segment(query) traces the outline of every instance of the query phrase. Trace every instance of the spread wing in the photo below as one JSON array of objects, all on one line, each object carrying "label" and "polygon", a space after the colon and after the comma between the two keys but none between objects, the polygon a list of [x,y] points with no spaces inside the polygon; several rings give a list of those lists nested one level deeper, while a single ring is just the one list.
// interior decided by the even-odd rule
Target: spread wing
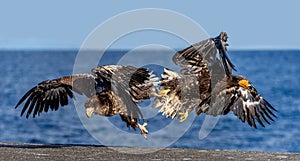
[{"label": "spread wing", "polygon": [[[129,66],[122,66],[112,65],[110,66],[100,66],[93,69],[93,74],[80,74],[62,77],[57,79],[43,81],[28,91],[20,100],[15,107],[16,108],[25,102],[21,112],[21,116],[26,112],[26,119],[32,114],[33,118],[43,112],[48,112],[49,109],[56,110],[61,106],[68,105],[68,98],[74,98],[74,92],[82,95],[83,94],[88,97],[88,101],[98,96],[102,104],[109,104],[115,100],[121,100],[120,105],[122,102],[122,107],[126,107],[128,109],[120,109],[121,112],[128,111],[125,113],[134,118],[138,118],[142,115],[136,103],[144,99],[150,98],[152,91],[154,87],[152,82],[155,77],[153,74],[146,69],[142,68],[137,68]],[[105,92],[113,92],[113,97],[102,98]],[[114,109],[119,107],[110,106],[109,108]]]},{"label": "spread wing", "polygon": [[[208,114],[215,115],[226,114],[231,111],[243,122],[247,121],[250,126],[256,127],[256,121],[263,127],[265,127],[263,122],[270,124],[270,120],[273,121],[276,116],[273,112],[277,110],[260,95],[251,83],[250,83],[248,87],[249,88],[245,88],[237,85],[229,86],[228,88],[217,91],[213,93],[210,101],[211,109],[206,112]],[[224,85],[221,81],[219,85],[223,86]]]},{"label": "spread wing", "polygon": [[29,90],[19,101],[15,107],[16,108],[24,102],[25,103],[21,112],[21,117],[27,110],[26,117],[27,119],[33,111],[32,116],[40,115],[43,111],[48,113],[49,108],[52,110],[58,110],[59,106],[63,106],[68,105],[68,98],[74,98],[73,90],[74,91],[79,94],[83,94],[89,97],[95,94],[95,80],[93,75],[87,74],[77,74],[79,75],[67,76],[56,79],[43,81],[36,86]]},{"label": "spread wing", "polygon": [[207,66],[212,73],[212,71],[211,70],[217,59],[219,59],[216,54],[218,50],[223,66],[223,68],[227,76],[230,77],[231,75],[231,70],[233,69],[235,70],[233,63],[230,60],[227,54],[227,51],[226,46],[228,46],[227,41],[228,36],[225,32],[221,32],[221,34],[215,38],[210,38],[190,46],[187,48],[178,52],[173,56],[173,60],[175,64],[180,66],[184,68],[188,66],[188,65],[197,66],[200,64],[203,59],[207,62]]},{"label": "spread wing", "polygon": [[[182,68],[179,74],[167,68],[162,75],[160,90],[154,103],[154,107],[161,106],[160,112],[167,116],[177,117],[178,115],[183,116],[180,121],[184,121],[190,111],[195,108],[198,115],[202,113],[215,116],[218,115],[224,115],[231,111],[244,122],[247,121],[249,125],[256,128],[256,124],[255,120],[262,126],[264,127],[263,121],[268,124],[276,117],[272,111],[276,111],[263,97],[262,98],[251,84],[243,87],[237,82],[246,78],[242,77],[234,76],[231,72],[234,67],[226,52],[227,40],[227,34],[223,32],[218,37],[205,40],[176,53],[173,58],[174,63]],[[219,54],[219,58],[216,54],[218,50]]]},{"label": "spread wing", "polygon": [[227,41],[228,36],[227,36],[226,32],[221,32],[220,35],[215,38],[213,38],[213,40],[215,43],[217,50],[218,48],[219,54],[220,56],[223,64],[226,75],[229,77],[232,75],[230,75],[231,73],[231,69],[235,70],[236,72],[236,69],[235,69],[233,64],[229,58],[227,53],[227,49],[226,46],[228,46]]},{"label": "spread wing", "polygon": [[259,94],[253,86],[252,84],[248,89],[244,89],[240,86],[235,92],[234,90],[234,94],[231,99],[233,103],[229,105],[230,110],[239,118],[244,122],[247,121],[249,125],[255,127],[256,129],[256,125],[255,120],[263,127],[264,127],[263,121],[268,124],[270,124],[269,120],[274,121],[273,117],[277,117],[276,116],[272,111],[278,111],[261,96]]}]

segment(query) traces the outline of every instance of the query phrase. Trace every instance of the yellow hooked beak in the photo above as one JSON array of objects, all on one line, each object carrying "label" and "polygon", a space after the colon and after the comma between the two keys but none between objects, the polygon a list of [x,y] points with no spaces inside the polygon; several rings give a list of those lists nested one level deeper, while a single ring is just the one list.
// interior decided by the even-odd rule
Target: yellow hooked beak
[{"label": "yellow hooked beak", "polygon": [[93,108],[86,108],[86,114],[88,118],[91,118],[92,114],[93,114],[94,110]]},{"label": "yellow hooked beak", "polygon": [[244,80],[240,80],[238,83],[239,85],[245,89],[248,89],[249,84],[248,80],[242,79]]}]

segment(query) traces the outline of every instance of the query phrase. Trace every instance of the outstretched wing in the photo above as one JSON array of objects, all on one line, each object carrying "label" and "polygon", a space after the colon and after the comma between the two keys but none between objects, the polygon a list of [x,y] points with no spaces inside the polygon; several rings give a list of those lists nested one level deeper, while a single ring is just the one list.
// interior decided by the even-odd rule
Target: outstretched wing
[{"label": "outstretched wing", "polygon": [[220,59],[216,56],[218,50],[222,62],[224,70],[227,76],[231,78],[231,70],[233,69],[235,70],[233,63],[230,60],[226,52],[227,51],[226,46],[228,46],[227,41],[228,36],[225,32],[221,32],[221,34],[215,38],[211,38],[202,41],[193,45],[192,45],[185,49],[177,52],[173,57],[173,61],[175,64],[180,66],[184,68],[190,65],[194,66],[198,66],[204,59],[207,63],[207,66],[209,69],[212,74],[211,68],[212,69],[216,61],[216,59]]},{"label": "outstretched wing", "polygon": [[234,95],[232,98],[233,101],[231,107],[230,105],[230,110],[232,110],[234,114],[244,122],[247,121],[249,125],[255,127],[256,129],[256,125],[255,120],[263,127],[264,127],[263,121],[268,124],[270,124],[269,120],[274,121],[273,117],[277,117],[276,116],[272,111],[278,111],[261,96],[259,94],[253,86],[254,85],[250,85],[247,90],[241,87],[240,87],[236,90]]},{"label": "outstretched wing", "polygon": [[223,64],[226,75],[229,77],[231,76],[231,69],[235,70],[236,71],[233,64],[229,58],[227,52],[227,48],[225,47],[229,45],[226,42],[228,37],[226,32],[221,32],[220,35],[215,38],[213,38],[213,42],[214,41],[217,48]]},{"label": "outstretched wing", "polygon": [[68,105],[68,98],[74,98],[73,90],[74,91],[79,94],[83,94],[89,97],[96,94],[95,89],[95,80],[93,75],[87,74],[79,74],[77,75],[67,76],[56,79],[43,81],[36,86],[29,90],[19,101],[15,107],[16,108],[24,102],[25,103],[21,112],[21,117],[27,110],[26,117],[27,119],[33,111],[32,116],[40,115],[43,111],[48,113],[49,108],[52,110],[58,110],[59,106],[63,106]]},{"label": "outstretched wing", "polygon": [[[212,110],[206,112],[209,114],[215,115],[220,114],[226,114],[231,111],[243,122],[247,121],[250,126],[256,127],[256,121],[263,127],[265,127],[263,122],[270,124],[270,120],[273,121],[276,116],[272,111],[278,111],[259,94],[250,82],[247,88],[239,86],[232,86],[228,88],[223,90],[217,91],[217,94],[212,94],[212,96],[215,96],[215,99],[211,98],[210,102]],[[219,107],[225,107],[223,108],[217,108]]]},{"label": "outstretched wing", "polygon": [[[32,112],[33,118],[43,112],[48,112],[49,109],[56,110],[61,106],[68,105],[68,98],[74,98],[74,93],[83,94],[88,97],[88,101],[97,97],[102,100],[101,104],[108,104],[110,109],[117,109],[121,107],[125,107],[128,109],[119,109],[120,113],[127,114],[133,118],[138,118],[142,115],[136,104],[139,101],[150,98],[152,93],[154,90],[154,82],[156,78],[151,72],[144,68],[137,68],[129,66],[109,65],[107,66],[100,66],[93,69],[93,74],[80,74],[69,76],[67,76],[56,79],[44,81],[31,89],[22,97],[15,107],[16,108],[25,102],[24,106],[21,112],[21,117],[27,110],[26,118],[28,118]],[[112,97],[104,97],[103,92],[110,92]],[[116,104],[111,104],[115,100],[121,100]],[[123,105],[119,107],[115,107],[121,104]]]}]

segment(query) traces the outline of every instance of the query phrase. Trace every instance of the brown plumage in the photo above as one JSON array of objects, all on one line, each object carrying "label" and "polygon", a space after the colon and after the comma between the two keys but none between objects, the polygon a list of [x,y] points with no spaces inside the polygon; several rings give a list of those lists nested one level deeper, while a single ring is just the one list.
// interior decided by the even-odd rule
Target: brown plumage
[{"label": "brown plumage", "polygon": [[[165,68],[160,83],[160,90],[155,100],[154,107],[161,107],[160,110],[166,117],[180,117],[180,122],[184,121],[190,112],[194,109],[199,116],[202,112],[212,116],[220,115],[224,115],[231,111],[244,122],[247,121],[250,126],[256,127],[255,119],[264,128],[263,120],[266,124],[270,124],[269,120],[274,121],[273,117],[276,117],[272,111],[277,111],[264,98],[260,96],[254,87],[245,77],[233,75],[231,71],[234,67],[226,53],[226,48],[227,34],[223,32],[217,37],[205,40],[176,53],[173,57],[173,62],[181,67],[180,73]],[[217,56],[217,52],[219,52],[219,57]]]},{"label": "brown plumage", "polygon": [[127,126],[136,129],[136,127],[140,128],[141,132],[145,137],[148,132],[145,127],[145,125],[140,125],[137,121],[143,117],[136,103],[145,99],[149,99],[154,91],[154,85],[156,78],[151,72],[144,68],[137,68],[130,66],[108,65],[106,66],[99,66],[93,69],[92,70],[92,74],[76,74],[71,76],[67,76],[56,79],[43,81],[28,91],[20,100],[17,104],[16,108],[24,102],[25,103],[21,112],[21,116],[26,113],[26,119],[32,114],[33,117],[38,116],[43,112],[48,112],[48,110],[57,110],[61,106],[68,105],[68,98],[74,98],[74,92],[85,95],[87,98],[85,105],[87,117],[91,117],[93,113],[96,114],[106,116],[120,115],[122,120],[126,123]]},{"label": "brown plumage", "polygon": [[122,120],[129,127],[134,129],[139,128],[141,132],[145,137],[148,132],[145,127],[147,124],[139,124],[142,115],[137,105],[138,102],[156,96],[153,107],[161,107],[159,111],[163,113],[166,117],[180,117],[180,121],[184,121],[190,112],[195,109],[197,114],[205,113],[209,115],[224,115],[231,111],[244,122],[247,121],[250,126],[256,127],[256,121],[264,128],[264,122],[270,125],[270,120],[274,121],[275,114],[272,112],[277,110],[269,104],[263,97],[261,97],[254,87],[245,77],[233,75],[231,71],[235,69],[227,54],[227,34],[223,31],[219,36],[202,41],[176,53],[173,57],[173,62],[181,67],[180,73],[165,68],[160,81],[159,93],[156,93],[155,85],[158,83],[156,77],[145,68],[138,68],[130,66],[110,65],[96,67],[92,70],[92,74],[77,74],[56,79],[43,81],[31,89],[20,99],[15,108],[24,103],[20,116],[26,114],[26,118],[38,116],[43,112],[48,112],[49,110],[57,110],[61,106],[65,106],[69,104],[69,98],[74,98],[74,92],[87,97],[85,104],[86,114],[89,118],[94,114],[106,116],[120,115]]},{"label": "brown plumage", "polygon": [[201,104],[195,109],[198,115],[204,113],[215,116],[218,115],[226,115],[231,111],[243,122],[247,121],[248,124],[256,128],[256,121],[263,127],[265,127],[263,122],[270,124],[269,120],[273,121],[276,116],[272,111],[278,111],[260,95],[252,84],[243,76],[237,76],[232,74],[231,78],[225,77],[220,81],[216,85],[212,90],[211,95],[201,102]]}]

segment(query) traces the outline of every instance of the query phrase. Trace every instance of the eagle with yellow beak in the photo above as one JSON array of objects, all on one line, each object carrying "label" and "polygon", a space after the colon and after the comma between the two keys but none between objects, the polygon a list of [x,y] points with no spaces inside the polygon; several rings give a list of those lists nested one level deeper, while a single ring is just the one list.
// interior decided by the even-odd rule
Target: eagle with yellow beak
[{"label": "eagle with yellow beak", "polygon": [[247,78],[243,76],[237,76],[232,74],[232,70],[235,70],[227,54],[226,46],[228,46],[227,41],[228,36],[224,31],[219,36],[202,41],[176,53],[173,57],[173,62],[182,68],[178,73],[170,69],[165,68],[160,81],[160,85],[158,94],[152,107],[160,107],[160,112],[167,117],[180,118],[180,122],[182,122],[187,118],[189,113],[194,109],[199,116],[202,113],[215,116],[220,115],[225,115],[232,111],[243,122],[247,121],[250,126],[257,127],[256,122],[264,127],[264,122],[270,125],[270,120],[273,121],[276,116],[272,111],[278,111],[261,96]]}]

